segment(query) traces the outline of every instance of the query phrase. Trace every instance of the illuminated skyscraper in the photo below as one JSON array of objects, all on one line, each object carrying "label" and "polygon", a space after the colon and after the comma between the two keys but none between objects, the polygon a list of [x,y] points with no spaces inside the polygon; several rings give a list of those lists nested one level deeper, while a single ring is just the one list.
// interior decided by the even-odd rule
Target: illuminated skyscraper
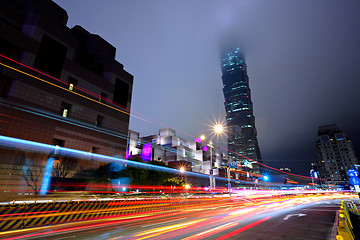
[{"label": "illuminated skyscraper", "polygon": [[[223,85],[223,90],[225,101],[226,120],[228,133],[228,143],[229,155],[237,161],[244,161],[245,165],[247,165],[245,161],[252,162],[252,161],[241,156],[244,156],[258,162],[262,162],[260,151],[257,139],[257,132],[255,126],[255,118],[253,114],[253,104],[251,100],[251,92],[249,86],[249,79],[247,73],[247,67],[245,63],[245,59],[243,53],[237,48],[223,52],[221,60],[222,77]],[[255,172],[259,171],[259,164],[252,164],[252,167]]]}]

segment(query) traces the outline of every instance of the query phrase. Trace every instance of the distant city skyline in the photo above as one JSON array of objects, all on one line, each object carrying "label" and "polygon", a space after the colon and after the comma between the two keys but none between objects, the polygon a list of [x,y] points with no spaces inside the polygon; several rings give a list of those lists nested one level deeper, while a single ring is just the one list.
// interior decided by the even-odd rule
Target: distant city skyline
[{"label": "distant city skyline", "polygon": [[80,25],[92,32],[100,35],[117,49],[117,59],[124,64],[124,69],[134,75],[134,84],[132,102],[132,113],[137,116],[147,118],[147,121],[131,117],[130,128],[144,135],[149,135],[166,126],[173,127],[180,136],[182,133],[197,137],[210,132],[210,123],[216,120],[225,120],[219,54],[219,41],[221,36],[230,29],[235,29],[246,55],[249,76],[251,80],[252,98],[255,108],[256,124],[263,162],[276,168],[289,167],[293,172],[309,176],[310,164],[317,159],[314,144],[317,138],[317,129],[319,125],[336,124],[349,136],[358,151],[360,144],[360,113],[358,109],[360,85],[360,34],[358,30],[360,23],[360,2],[355,0],[344,1],[328,0],[313,1],[309,0],[295,1],[276,0],[272,1],[190,1],[172,2],[157,0],[139,3],[130,1],[54,0],[68,12],[69,18],[68,26]]}]

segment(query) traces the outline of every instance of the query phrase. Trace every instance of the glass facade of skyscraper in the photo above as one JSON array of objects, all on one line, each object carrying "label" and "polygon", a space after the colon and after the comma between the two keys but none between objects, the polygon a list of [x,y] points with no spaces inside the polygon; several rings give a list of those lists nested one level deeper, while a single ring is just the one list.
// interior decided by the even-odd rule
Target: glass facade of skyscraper
[{"label": "glass facade of skyscraper", "polygon": [[[226,121],[228,133],[228,143],[229,155],[237,161],[262,162],[260,151],[257,139],[257,132],[255,126],[255,118],[253,114],[253,104],[251,100],[251,92],[249,86],[249,79],[247,73],[247,68],[244,56],[238,47],[232,50],[224,52],[221,59],[222,78],[223,84],[223,90],[225,101]],[[259,172],[259,165],[255,163],[252,164],[254,172]]]}]

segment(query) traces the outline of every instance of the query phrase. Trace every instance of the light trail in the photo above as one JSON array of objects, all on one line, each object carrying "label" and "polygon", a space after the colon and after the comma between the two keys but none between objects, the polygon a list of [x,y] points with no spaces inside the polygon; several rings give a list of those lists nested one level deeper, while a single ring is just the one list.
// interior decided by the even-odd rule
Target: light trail
[{"label": "light trail", "polygon": [[[226,202],[216,201],[212,199],[203,199],[200,201],[205,201],[204,204],[200,203],[192,207],[188,207],[184,209],[161,212],[154,211],[144,214],[129,216],[125,216],[121,218],[115,218],[95,220],[84,222],[64,225],[62,229],[52,229],[48,227],[10,231],[0,233],[4,239],[13,240],[17,239],[55,237],[64,234],[71,233],[72,237],[76,232],[86,232],[90,230],[103,230],[108,228],[119,229],[120,225],[120,232],[125,227],[132,227],[137,229],[136,233],[128,233],[125,239],[169,239],[182,237],[183,239],[192,240],[206,239],[215,235],[221,235],[216,239],[226,239],[250,229],[270,219],[269,213],[276,211],[285,210],[292,206],[301,205],[334,199],[354,198],[358,196],[352,196],[340,194],[327,194],[320,196],[300,196],[274,197],[270,199],[264,199],[255,204],[249,206],[243,205],[235,198],[222,198]],[[232,206],[226,213],[215,210],[217,206],[225,209]],[[145,231],[139,228],[139,224],[151,224],[143,227],[151,228]],[[6,238],[7,234],[18,234],[22,236],[13,236]],[[242,227],[238,228],[241,224],[247,223],[250,221],[254,221]],[[181,223],[173,224],[174,221],[184,221]],[[257,213],[263,214],[262,216],[254,217]],[[199,204],[205,209],[197,209]],[[163,223],[165,226],[159,227],[155,226]],[[83,224],[77,227],[76,224]],[[227,233],[230,229],[232,233]],[[106,222],[99,222],[100,220]]]},{"label": "light trail", "polygon": [[269,216],[267,217],[266,217],[255,222],[245,226],[237,230],[233,231],[233,232],[219,238],[216,240],[223,240],[229,238],[238,234],[249,229],[258,225],[270,219],[271,217]]}]

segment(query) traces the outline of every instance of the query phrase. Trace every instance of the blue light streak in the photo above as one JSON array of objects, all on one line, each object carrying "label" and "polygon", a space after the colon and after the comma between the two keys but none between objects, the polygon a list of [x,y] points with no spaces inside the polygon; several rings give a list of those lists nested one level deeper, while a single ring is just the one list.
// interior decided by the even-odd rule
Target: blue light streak
[{"label": "blue light streak", "polygon": [[42,184],[40,188],[40,195],[46,195],[49,189],[51,179],[51,175],[53,163],[55,159],[53,158],[55,157],[50,157],[47,161],[43,178]]},{"label": "blue light streak", "polygon": [[[144,168],[161,171],[163,171],[175,174],[181,174],[180,170],[166,167],[148,164],[149,163],[136,162],[124,159],[107,156],[98,154],[92,153],[51,145],[25,140],[4,136],[0,135],[0,146],[18,150],[23,151],[34,152],[46,154],[50,154],[55,152],[59,152],[63,156],[73,157],[85,160],[92,160],[96,159],[97,161],[106,162],[117,162],[121,164],[126,164],[129,166]],[[197,177],[208,179],[209,175],[191,172],[186,172],[187,175]],[[235,183],[252,183],[245,181],[232,179],[231,181]],[[221,180],[228,180],[225,178],[212,176],[216,179]]]}]

